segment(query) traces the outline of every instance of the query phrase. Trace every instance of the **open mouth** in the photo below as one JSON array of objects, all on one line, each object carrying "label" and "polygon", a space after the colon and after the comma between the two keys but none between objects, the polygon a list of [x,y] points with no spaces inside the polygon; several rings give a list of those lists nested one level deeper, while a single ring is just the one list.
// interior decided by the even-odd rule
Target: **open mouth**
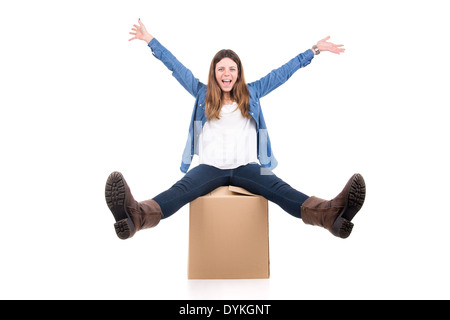
[{"label": "open mouth", "polygon": [[224,87],[231,87],[232,81],[230,80],[222,80],[222,83]]}]

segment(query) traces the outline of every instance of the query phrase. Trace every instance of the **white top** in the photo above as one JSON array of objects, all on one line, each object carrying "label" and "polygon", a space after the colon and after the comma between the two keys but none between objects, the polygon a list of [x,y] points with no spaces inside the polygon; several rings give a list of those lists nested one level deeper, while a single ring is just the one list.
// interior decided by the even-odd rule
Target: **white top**
[{"label": "white top", "polygon": [[256,123],[253,118],[248,119],[243,117],[236,102],[231,105],[224,105],[221,110],[219,119],[208,120],[205,124],[199,137],[199,164],[207,164],[222,169],[233,169],[252,162],[258,162],[257,155],[257,142]]}]

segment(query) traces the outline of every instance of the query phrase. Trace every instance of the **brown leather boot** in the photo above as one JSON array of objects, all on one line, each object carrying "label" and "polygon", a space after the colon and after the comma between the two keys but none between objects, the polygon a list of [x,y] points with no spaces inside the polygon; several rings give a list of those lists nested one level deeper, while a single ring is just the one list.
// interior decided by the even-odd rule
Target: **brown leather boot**
[{"label": "brown leather boot", "polygon": [[114,225],[117,235],[121,239],[126,239],[130,238],[138,231],[144,229],[153,227],[157,225],[162,217],[162,213],[159,205],[153,200],[149,200],[138,202],[134,199],[126,182],[122,174],[118,172],[113,172],[108,177],[105,188],[105,196],[107,204],[113,215],[116,221]]},{"label": "brown leather boot", "polygon": [[355,174],[350,179],[340,194],[333,199],[328,201],[313,196],[309,198],[302,204],[301,211],[301,219],[307,224],[320,226],[326,228],[334,235],[341,238],[347,238],[350,234],[354,224],[350,222],[361,208],[364,202],[366,190],[363,177],[359,174]]}]

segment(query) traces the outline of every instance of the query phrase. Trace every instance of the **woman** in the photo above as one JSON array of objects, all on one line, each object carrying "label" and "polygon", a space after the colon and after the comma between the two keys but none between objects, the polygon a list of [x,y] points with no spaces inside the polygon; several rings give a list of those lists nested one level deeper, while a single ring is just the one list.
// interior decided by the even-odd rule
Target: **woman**
[{"label": "woman", "polygon": [[[285,82],[300,68],[308,65],[315,56],[323,51],[339,54],[345,51],[342,45],[338,45],[328,42],[329,37],[325,38],[309,49],[259,80],[249,84],[246,84],[242,64],[237,54],[230,50],[221,50],[216,54],[211,63],[207,85],[202,83],[147,31],[140,19],[130,33],[134,36],[129,41],[136,39],[145,41],[151,49],[154,56],[163,62],[179,82],[196,100],[191,120],[188,139],[182,158],[181,171],[187,174],[170,188],[150,200],[138,202],[134,199],[122,174],[118,172],[111,173],[107,180],[105,190],[106,201],[116,221],[115,230],[120,239],[130,238],[139,230],[156,226],[163,219],[168,218],[186,204],[201,196],[206,194],[221,186],[232,185],[241,187],[253,193],[258,194],[277,204],[287,212],[309,224],[324,227],[337,237],[346,238],[350,235],[353,227],[352,219],[361,208],[365,198],[365,182],[360,174],[353,175],[340,194],[330,201],[308,196],[296,190],[272,173],[272,169],[276,167],[277,162],[272,152],[270,140],[260,104],[260,99]],[[188,171],[194,154],[199,154],[199,165]]]}]

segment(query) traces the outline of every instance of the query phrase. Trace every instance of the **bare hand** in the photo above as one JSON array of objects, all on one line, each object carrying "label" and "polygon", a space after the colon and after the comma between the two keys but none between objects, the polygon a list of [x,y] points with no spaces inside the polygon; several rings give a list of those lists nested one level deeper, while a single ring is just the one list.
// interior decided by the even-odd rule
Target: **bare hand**
[{"label": "bare hand", "polygon": [[341,47],[345,46],[341,44],[337,45],[333,43],[329,42],[327,42],[330,38],[330,36],[327,37],[319,41],[317,44],[318,49],[322,52],[323,51],[328,51],[333,53],[338,54],[345,52],[345,49]]},{"label": "bare hand", "polygon": [[132,32],[130,32],[128,33],[135,36],[131,38],[127,41],[130,41],[136,39],[142,40],[147,42],[148,44],[153,38],[153,37],[146,29],[144,25],[141,21],[140,19],[138,20],[139,26],[135,24],[133,25]]}]

